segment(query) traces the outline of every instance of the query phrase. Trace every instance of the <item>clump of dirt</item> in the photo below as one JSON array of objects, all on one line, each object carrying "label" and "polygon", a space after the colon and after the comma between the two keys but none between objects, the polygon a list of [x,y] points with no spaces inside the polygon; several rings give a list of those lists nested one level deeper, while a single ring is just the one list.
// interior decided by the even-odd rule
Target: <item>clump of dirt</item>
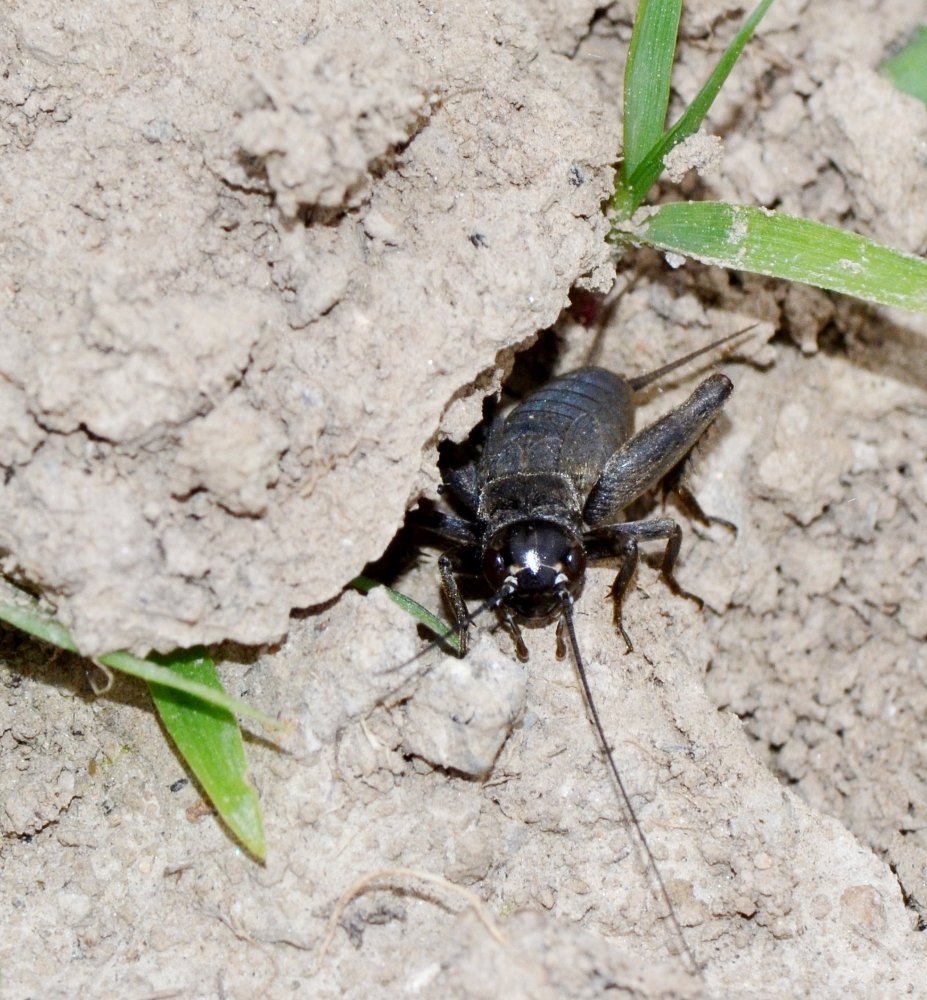
[{"label": "clump of dirt", "polygon": [[[229,690],[300,723],[286,755],[254,739],[248,748],[267,817],[270,856],[263,867],[236,853],[166,744],[139,689],[126,681],[94,699],[75,662],[4,631],[0,722],[5,981],[16,995],[277,995],[307,988],[318,996],[599,996],[608,989],[640,997],[912,994],[923,992],[927,787],[921,724],[927,707],[922,526],[927,515],[925,323],[800,288],[635,253],[622,259],[617,296],[600,331],[560,314],[574,288],[603,291],[612,280],[600,203],[611,188],[623,63],[634,4],[513,2],[429,10],[403,0],[385,9],[354,3],[251,9],[102,6],[3,14],[4,190],[16,192],[0,242],[5,342],[0,389],[4,569],[45,592],[85,653],[218,641],[286,642],[270,651],[223,648]],[[707,607],[671,595],[645,563],[624,608],[635,651],[625,656],[606,597],[615,569],[590,569],[576,624],[599,710],[686,940],[704,969],[694,974],[601,759],[570,662],[556,660],[553,630],[530,631],[528,667],[516,663],[504,632],[483,637],[472,662],[450,663],[423,646],[410,619],[381,593],[332,597],[391,540],[411,502],[436,493],[438,441],[466,437],[522,350],[561,316],[542,363],[552,374],[589,361],[635,375],[733,330],[758,325],[725,366],[736,391],[702,450],[694,485],[702,505],[738,528],[687,526],[679,578]],[[853,228],[918,253],[927,242],[918,142],[927,134],[927,110],[880,79],[877,63],[914,27],[915,12],[902,0],[854,11],[780,0],[736,69],[709,123],[712,171],[683,177],[682,194],[757,203]],[[733,1],[688,3],[673,108],[695,95],[743,11]],[[348,902],[322,964],[319,950],[337,899],[364,873],[402,869]],[[437,568],[427,554],[402,580],[402,590],[438,608]],[[695,373],[683,370],[641,407],[643,422],[691,391]],[[407,873],[438,875],[476,894],[502,943],[456,893]]]},{"label": "clump of dirt", "polygon": [[357,27],[324,30],[313,37],[313,44],[290,52],[267,74],[254,74],[254,88],[235,134],[247,164],[264,174],[276,205],[283,214],[294,218],[305,207],[342,210],[362,206],[372,193],[374,175],[392,166],[386,158],[398,145],[408,143],[428,116],[432,102],[437,103],[439,94],[426,83],[431,73],[424,62],[418,62],[381,35]]},{"label": "clump of dirt", "polygon": [[[59,616],[87,655],[124,647],[141,653],[204,641],[268,642],[286,634],[290,609],[324,603],[386,546],[423,483],[439,429],[473,424],[479,402],[448,415],[453,399],[481,378],[484,389],[498,384],[513,352],[556,318],[576,282],[604,288],[609,279],[601,203],[609,190],[618,119],[598,99],[588,64],[555,55],[533,35],[531,15],[516,5],[475,26],[467,9],[443,14],[424,32],[416,5],[397,8],[386,34],[364,20],[364,4],[313,17],[288,34],[242,20],[173,15],[154,37],[127,12],[113,24],[101,5],[97,21],[62,15],[57,28],[34,39],[35,26],[13,23],[7,94],[40,90],[49,110],[8,147],[5,186],[18,192],[5,255],[7,344],[0,384],[11,435],[4,440],[4,517],[0,533],[6,571],[26,577],[56,602]],[[129,63],[122,60],[121,35],[145,38]],[[245,33],[252,42],[236,61],[226,51]],[[36,47],[63,65],[52,75]],[[61,209],[49,212],[48,190],[55,190]]]}]

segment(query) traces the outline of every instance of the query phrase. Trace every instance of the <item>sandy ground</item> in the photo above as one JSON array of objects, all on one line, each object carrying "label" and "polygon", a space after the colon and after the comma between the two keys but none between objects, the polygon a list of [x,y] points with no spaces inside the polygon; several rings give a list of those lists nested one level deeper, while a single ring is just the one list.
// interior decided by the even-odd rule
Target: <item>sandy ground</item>
[{"label": "sandy ground", "polygon": [[[3,631],[0,795],[4,997],[537,997],[926,996],[927,684],[924,524],[927,519],[927,322],[807,290],[632,253],[613,268],[600,209],[620,140],[620,84],[633,4],[526,0],[445,5],[292,3],[273,7],[32,3],[0,13],[3,196],[0,545],[5,571],[45,592],[87,653],[221,642],[227,688],[299,725],[285,753],[253,737],[248,750],[266,813],[270,857],[262,867],[240,853],[199,799],[136,684],[94,699],[79,662]],[[408,507],[437,489],[437,443],[465,438],[525,347],[548,327],[521,371],[534,380],[589,360],[634,374],[754,322],[757,329],[723,366],[737,389],[701,454],[694,485],[704,508],[737,524],[737,533],[687,523],[679,577],[707,606],[673,597],[644,563],[624,612],[636,651],[625,656],[605,597],[614,570],[590,570],[576,620],[599,710],[688,943],[704,970],[693,975],[607,775],[569,661],[555,659],[553,629],[529,632],[530,662],[517,663],[506,633],[485,628],[467,661],[426,654],[409,618],[380,594],[338,593],[398,532]],[[877,65],[927,14],[921,0],[842,5],[780,0],[727,87],[710,122],[725,151],[713,173],[683,179],[683,194],[757,203],[843,225],[916,253],[927,245],[927,111],[877,76]],[[743,11],[735,2],[687,3],[674,101],[692,97]],[[437,608],[436,556],[427,551],[398,585]],[[584,326],[567,304],[613,286],[614,306],[603,329]],[[324,957],[320,947],[337,900],[361,876],[397,869],[347,905]],[[667,408],[707,369],[699,364],[644,402],[642,421]]]}]

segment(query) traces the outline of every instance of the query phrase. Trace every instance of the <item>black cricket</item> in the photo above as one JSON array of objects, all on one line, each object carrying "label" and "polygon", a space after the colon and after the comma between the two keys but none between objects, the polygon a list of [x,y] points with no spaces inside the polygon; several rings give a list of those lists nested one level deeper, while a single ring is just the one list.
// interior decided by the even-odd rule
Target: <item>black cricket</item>
[{"label": "black cricket", "polygon": [[[634,434],[634,395],[661,377],[746,331],[739,331],[654,371],[628,379],[599,367],[584,367],[555,379],[532,393],[494,424],[479,459],[443,473],[445,489],[471,518],[467,519],[435,511],[428,528],[458,544],[439,561],[443,586],[453,611],[465,656],[470,620],[455,575],[479,565],[494,594],[479,610],[498,609],[513,633],[520,657],[528,655],[516,619],[544,623],[559,614],[569,622],[569,610],[583,583],[588,561],[620,558],[620,568],[612,588],[616,625],[629,651],[633,648],[622,622],[621,604],[638,562],[638,542],[665,540],[661,573],[673,592],[701,603],[697,597],[681,588],[672,574],[683,537],[679,525],[669,517],[623,522],[622,513],[637,499],[679,470],[734,390],[730,379],[718,372],[703,380],[685,402]],[[675,486],[686,508],[700,520],[711,522],[684,485],[680,480]]]},{"label": "black cricket", "polygon": [[[612,588],[616,626],[629,652],[633,647],[622,623],[621,604],[637,565],[639,542],[665,541],[661,574],[674,593],[702,603],[679,585],[672,574],[683,537],[678,523],[667,517],[623,522],[622,513],[638,498],[681,470],[692,450],[721,411],[734,386],[724,374],[714,373],[701,382],[687,400],[635,434],[634,430],[634,394],[666,374],[746,331],[741,330],[652,372],[627,379],[600,367],[584,367],[557,378],[530,394],[492,427],[479,459],[443,473],[445,488],[470,518],[435,512],[429,529],[456,543],[439,561],[443,587],[455,617],[461,657],[466,654],[469,623],[482,612],[496,609],[512,632],[519,657],[528,657],[517,619],[542,624],[558,617],[558,655],[563,655],[563,629],[565,625],[590,716],[678,936],[695,970],[700,969],[683,935],[664,884],[618,771],[592,696],[575,633],[572,609],[589,561],[619,558],[620,566]],[[479,565],[493,593],[474,613],[467,612],[455,575]],[[710,521],[683,483],[674,485],[686,508],[700,520]]]}]

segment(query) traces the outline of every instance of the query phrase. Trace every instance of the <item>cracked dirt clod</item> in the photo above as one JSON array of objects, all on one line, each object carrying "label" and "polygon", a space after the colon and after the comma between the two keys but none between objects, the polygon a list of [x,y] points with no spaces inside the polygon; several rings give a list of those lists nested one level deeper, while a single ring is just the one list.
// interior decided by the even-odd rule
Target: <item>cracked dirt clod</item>
[{"label": "cracked dirt clod", "polygon": [[235,136],[244,153],[262,165],[280,211],[291,217],[306,205],[333,209],[360,206],[368,197],[378,161],[395,147],[409,141],[430,112],[430,106],[437,96],[426,82],[429,72],[425,65],[381,35],[356,28],[323,31],[313,37],[312,44],[288,54],[270,74],[258,74],[254,80],[253,107],[244,111]]},{"label": "cracked dirt clod", "polygon": [[[278,640],[286,633],[289,610],[326,602],[387,544],[424,479],[419,472],[449,400],[481,376],[490,388],[516,348],[556,318],[578,279],[604,288],[607,256],[600,204],[607,193],[617,133],[606,121],[588,65],[556,57],[531,37],[528,9],[504,3],[494,17],[470,19],[465,9],[442,14],[440,34],[459,35],[463,44],[445,47],[420,30],[417,4],[397,8],[398,42],[358,23],[364,5],[343,7],[333,23],[319,13],[307,38],[249,52],[252,82],[223,48],[242,27],[186,21],[169,42],[194,88],[157,90],[158,120],[172,127],[151,131],[150,79],[127,68],[122,84],[97,78],[64,130],[46,122],[19,156],[7,156],[7,187],[17,190],[5,268],[12,293],[5,318],[4,405],[11,419],[10,465],[0,502],[17,516],[0,521],[5,568],[22,573],[56,601],[59,616],[87,655],[124,647],[138,653],[229,638],[252,643]],[[208,555],[207,572],[190,574],[160,546],[167,533]],[[34,78],[26,27],[19,24],[17,73]],[[330,214],[313,225],[291,215],[323,205]],[[118,566],[100,521],[117,521]],[[475,396],[456,420],[472,426],[480,409]],[[60,259],[35,280],[41,255],[51,251]],[[60,217],[47,211],[49,188],[60,191]],[[104,42],[100,58],[118,60],[116,49]],[[440,102],[434,105],[432,79],[442,80]],[[34,483],[38,468],[52,492]],[[69,63],[63,84],[78,77]],[[480,87],[468,79],[478,65]]]}]

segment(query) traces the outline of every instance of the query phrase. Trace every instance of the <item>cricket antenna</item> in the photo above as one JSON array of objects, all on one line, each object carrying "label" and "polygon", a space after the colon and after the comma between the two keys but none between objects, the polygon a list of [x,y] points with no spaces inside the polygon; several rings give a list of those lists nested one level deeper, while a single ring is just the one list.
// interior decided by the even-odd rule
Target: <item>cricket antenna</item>
[{"label": "cricket antenna", "polygon": [[758,324],[754,323],[749,326],[718,339],[704,346],[653,371],[626,380],[628,384],[634,392],[637,392],[678,368],[706,353],[754,329]]},{"label": "cricket antenna", "polygon": [[604,751],[609,769],[619,790],[621,799],[631,820],[649,867],[657,885],[675,932],[694,972],[701,977],[702,969],[688,943],[678,919],[663,878],[634,809],[622,778],[616,764],[595,704],[579,648],[573,619],[573,599],[564,581],[557,590],[577,672],[579,676],[586,704],[599,741]]}]

